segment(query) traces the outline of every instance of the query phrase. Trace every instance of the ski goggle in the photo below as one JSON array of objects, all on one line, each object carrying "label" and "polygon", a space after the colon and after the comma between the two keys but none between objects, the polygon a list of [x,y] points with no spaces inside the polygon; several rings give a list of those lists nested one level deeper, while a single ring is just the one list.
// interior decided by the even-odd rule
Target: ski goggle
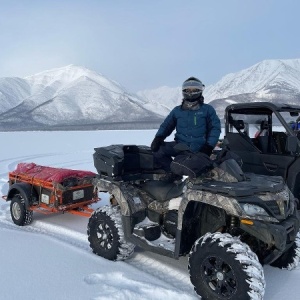
[{"label": "ski goggle", "polygon": [[185,93],[192,94],[196,93],[200,93],[202,91],[198,88],[187,88],[183,89],[184,94]]},{"label": "ski goggle", "polygon": [[182,91],[184,91],[188,89],[199,89],[200,92],[204,92],[203,91],[205,87],[205,85],[201,82],[194,80],[188,80],[190,81],[185,81],[182,86]]}]

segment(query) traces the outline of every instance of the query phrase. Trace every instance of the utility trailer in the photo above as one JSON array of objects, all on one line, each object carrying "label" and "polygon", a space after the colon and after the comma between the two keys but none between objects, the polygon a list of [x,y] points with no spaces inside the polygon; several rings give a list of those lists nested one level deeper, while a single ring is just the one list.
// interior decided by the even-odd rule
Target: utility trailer
[{"label": "utility trailer", "polygon": [[89,218],[93,210],[90,205],[99,201],[97,189],[93,184],[93,180],[97,174],[89,171],[74,170],[42,166],[31,163],[19,163],[15,171],[9,172],[9,187],[8,194],[3,197],[6,201],[11,201],[10,208],[11,216],[13,221],[16,225],[23,226],[31,223],[33,216],[33,211],[45,214],[60,213],[67,212]]}]

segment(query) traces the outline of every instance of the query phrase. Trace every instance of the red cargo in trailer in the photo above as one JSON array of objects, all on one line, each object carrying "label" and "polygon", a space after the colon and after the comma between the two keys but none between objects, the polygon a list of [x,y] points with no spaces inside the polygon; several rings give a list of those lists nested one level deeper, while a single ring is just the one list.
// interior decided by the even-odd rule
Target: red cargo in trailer
[{"label": "red cargo in trailer", "polygon": [[9,190],[7,196],[3,197],[6,201],[11,201],[10,209],[13,222],[20,226],[29,224],[32,220],[33,211],[35,211],[46,214],[61,212],[67,212],[83,216],[89,217],[93,211],[88,205],[99,201],[97,189],[93,186],[93,181],[96,176],[94,172],[50,167],[38,165],[34,163],[19,163],[16,169],[9,173]]}]

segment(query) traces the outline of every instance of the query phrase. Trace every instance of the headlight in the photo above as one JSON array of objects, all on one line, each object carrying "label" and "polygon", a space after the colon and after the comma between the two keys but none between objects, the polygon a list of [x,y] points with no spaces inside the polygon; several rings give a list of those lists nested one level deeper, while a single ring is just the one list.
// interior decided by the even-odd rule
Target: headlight
[{"label": "headlight", "polygon": [[269,216],[269,215],[262,207],[255,205],[246,203],[244,204],[240,204],[245,213],[250,216],[259,216],[257,215],[264,216]]}]

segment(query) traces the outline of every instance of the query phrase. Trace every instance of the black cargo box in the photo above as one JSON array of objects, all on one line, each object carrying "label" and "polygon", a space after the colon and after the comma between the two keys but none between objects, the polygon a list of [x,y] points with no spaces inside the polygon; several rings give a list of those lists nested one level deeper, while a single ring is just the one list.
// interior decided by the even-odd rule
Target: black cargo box
[{"label": "black cargo box", "polygon": [[153,155],[150,147],[141,145],[129,145],[117,144],[104,147],[94,148],[95,152],[93,156],[94,160],[94,165],[98,173],[98,174],[107,176],[112,177],[116,177],[124,175],[130,173],[137,173],[145,171],[153,170],[154,166]]}]

